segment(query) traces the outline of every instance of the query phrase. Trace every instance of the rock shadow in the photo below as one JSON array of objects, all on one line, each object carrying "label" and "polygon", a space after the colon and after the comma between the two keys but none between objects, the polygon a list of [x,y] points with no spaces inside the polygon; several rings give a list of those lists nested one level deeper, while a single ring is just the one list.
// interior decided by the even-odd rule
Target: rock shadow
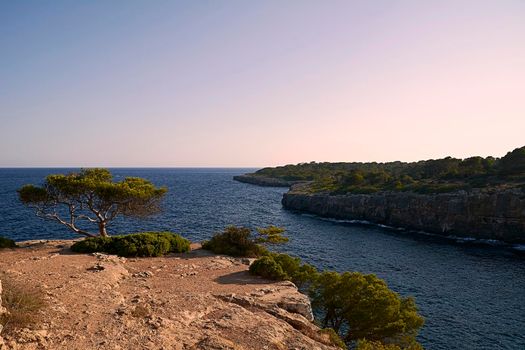
[{"label": "rock shadow", "polygon": [[214,279],[214,281],[220,284],[227,284],[248,285],[272,284],[274,281],[267,280],[251,275],[246,271],[240,271],[220,276]]}]

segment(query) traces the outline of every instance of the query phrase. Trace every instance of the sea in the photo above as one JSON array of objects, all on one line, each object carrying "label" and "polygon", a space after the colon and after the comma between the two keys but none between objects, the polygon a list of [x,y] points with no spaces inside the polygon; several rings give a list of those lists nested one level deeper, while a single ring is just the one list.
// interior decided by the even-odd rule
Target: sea
[{"label": "sea", "polygon": [[[372,273],[387,281],[389,287],[403,296],[413,296],[426,322],[417,338],[426,349],[446,350],[455,349],[525,349],[525,252],[522,246],[513,246],[494,241],[478,241],[471,239],[448,238],[358,222],[332,220],[282,209],[281,198],[287,188],[260,187],[234,181],[232,176],[254,171],[256,169],[224,168],[111,168],[115,181],[128,176],[143,177],[160,186],[166,186],[169,190],[163,203],[163,213],[146,220],[120,218],[107,228],[111,234],[121,234],[144,231],[174,231],[193,241],[204,241],[228,225],[246,226],[252,228],[273,225],[285,227],[289,242],[274,249],[297,256],[320,269]],[[38,218],[31,209],[24,207],[18,200],[16,190],[24,184],[41,184],[47,175],[78,170],[62,168],[1,168],[0,173],[0,235],[17,240],[78,238],[59,224]]]}]

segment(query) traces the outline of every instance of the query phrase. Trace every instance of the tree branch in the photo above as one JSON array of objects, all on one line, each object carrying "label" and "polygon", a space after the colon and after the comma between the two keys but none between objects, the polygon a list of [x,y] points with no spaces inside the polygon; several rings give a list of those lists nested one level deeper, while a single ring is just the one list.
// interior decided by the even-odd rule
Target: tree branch
[{"label": "tree branch", "polygon": [[64,225],[74,232],[78,234],[84,235],[90,237],[96,237],[97,235],[84,230],[78,228],[74,223],[74,221],[70,222],[68,222],[60,218],[58,214],[56,212],[52,213],[45,213],[42,209],[38,209],[36,213],[37,216],[45,219],[52,220],[56,221]]}]

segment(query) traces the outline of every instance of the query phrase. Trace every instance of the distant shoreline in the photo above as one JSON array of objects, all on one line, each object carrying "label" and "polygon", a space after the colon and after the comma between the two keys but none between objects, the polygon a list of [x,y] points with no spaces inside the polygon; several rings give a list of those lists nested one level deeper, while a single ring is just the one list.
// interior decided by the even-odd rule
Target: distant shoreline
[{"label": "distant shoreline", "polygon": [[523,212],[525,205],[525,197],[519,189],[468,192],[464,191],[435,194],[422,194],[407,192],[382,192],[370,194],[348,194],[334,195],[323,193],[305,193],[304,188],[308,183],[296,181],[292,182],[249,174],[233,177],[237,181],[261,186],[290,187],[289,191],[283,194],[282,203],[285,209],[317,215],[323,217],[344,220],[365,221],[374,224],[400,228],[417,232],[422,231],[446,237],[452,236],[465,239],[492,240],[513,244],[525,244],[525,219]]}]

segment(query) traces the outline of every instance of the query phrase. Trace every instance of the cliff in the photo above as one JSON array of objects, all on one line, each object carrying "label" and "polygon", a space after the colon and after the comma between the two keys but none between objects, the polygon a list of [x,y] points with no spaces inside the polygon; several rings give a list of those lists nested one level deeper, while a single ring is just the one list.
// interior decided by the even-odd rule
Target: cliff
[{"label": "cliff", "polygon": [[240,182],[252,184],[260,186],[273,187],[290,187],[297,182],[292,181],[288,181],[277,178],[268,177],[251,174],[246,174],[244,175],[234,176],[233,179]]},{"label": "cliff", "polygon": [[249,260],[214,255],[193,246],[196,250],[186,254],[173,254],[165,257],[128,259],[102,254],[74,254],[70,250],[71,241],[37,241],[24,243],[22,248],[0,250],[0,278],[19,285],[36,287],[44,297],[45,304],[37,316],[38,321],[26,328],[4,331],[0,340],[0,349],[226,349],[230,350],[251,349],[335,349],[327,335],[314,325],[309,300],[290,282],[272,282],[248,275]]},{"label": "cliff", "polygon": [[427,195],[408,192],[385,192],[370,194],[350,194],[344,195],[310,194],[304,191],[301,185],[296,185],[283,196],[282,203],[285,208],[302,211],[326,217],[339,219],[362,220],[385,225],[429,232],[438,234],[500,240],[511,243],[525,243],[525,193],[519,189],[515,189],[488,191],[463,191],[448,193]]}]

